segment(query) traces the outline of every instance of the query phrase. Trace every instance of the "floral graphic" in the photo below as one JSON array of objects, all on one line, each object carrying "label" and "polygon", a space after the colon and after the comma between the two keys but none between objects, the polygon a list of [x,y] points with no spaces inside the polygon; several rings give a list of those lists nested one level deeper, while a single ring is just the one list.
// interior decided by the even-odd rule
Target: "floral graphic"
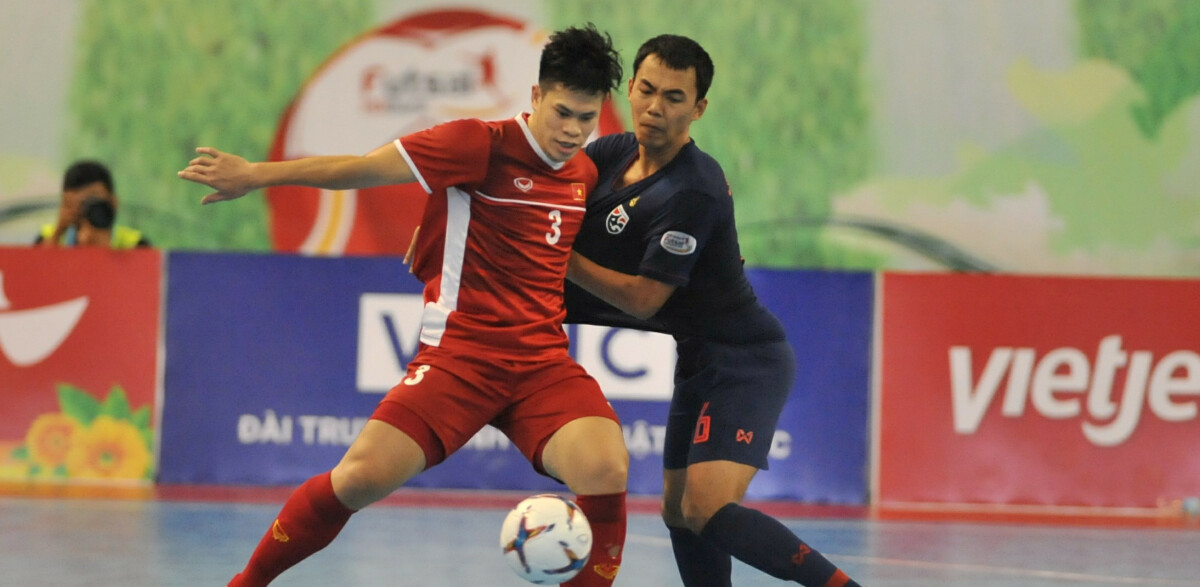
[{"label": "floral graphic", "polygon": [[102,401],[82,389],[66,384],[58,384],[57,389],[60,412],[42,414],[33,421],[25,437],[25,442],[9,455],[9,466],[0,470],[0,477],[19,477],[39,479],[74,479],[135,480],[152,479],[154,475],[153,432],[150,426],[150,410],[147,405],[132,411],[124,390],[119,386],[114,386]]},{"label": "floral graphic", "polygon": [[67,476],[74,478],[141,478],[151,465],[152,455],[140,432],[132,423],[103,415],[96,418],[90,427],[81,431],[72,443],[66,457]]},{"label": "floral graphic", "polygon": [[48,413],[40,416],[35,419],[26,436],[26,443],[29,459],[34,465],[44,469],[52,470],[65,464],[67,453],[71,445],[71,441],[79,427],[75,420],[61,413]]}]

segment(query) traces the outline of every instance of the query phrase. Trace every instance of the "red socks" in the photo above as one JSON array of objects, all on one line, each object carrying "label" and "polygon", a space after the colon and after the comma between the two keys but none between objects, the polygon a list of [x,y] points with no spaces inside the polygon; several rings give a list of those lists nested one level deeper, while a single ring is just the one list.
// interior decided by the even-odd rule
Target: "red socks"
[{"label": "red socks", "polygon": [[[334,495],[329,472],[310,479],[295,490],[285,503],[277,518],[261,540],[244,570],[229,583],[229,587],[260,587],[268,584],[283,572],[329,544],[337,535],[354,512],[343,505]],[[619,494],[576,496],[576,502],[587,517],[593,533],[593,543],[588,566],[564,586],[573,587],[611,587],[620,566],[626,531],[625,492]]]},{"label": "red socks", "polygon": [[229,583],[229,587],[258,587],[267,585],[281,573],[329,544],[337,535],[354,512],[343,505],[334,494],[329,472],[310,479],[298,487],[291,495],[253,553],[245,569]]},{"label": "red socks", "polygon": [[620,567],[626,531],[626,493],[601,495],[579,495],[575,500],[587,518],[593,533],[593,545],[587,566],[575,577],[562,585],[570,587],[611,587]]}]

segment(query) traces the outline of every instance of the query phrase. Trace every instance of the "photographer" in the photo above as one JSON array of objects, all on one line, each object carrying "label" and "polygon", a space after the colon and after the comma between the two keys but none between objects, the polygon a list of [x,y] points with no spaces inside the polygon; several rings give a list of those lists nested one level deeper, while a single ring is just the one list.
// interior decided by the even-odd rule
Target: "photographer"
[{"label": "photographer", "polygon": [[92,246],[123,249],[151,246],[149,242],[138,230],[115,224],[117,198],[114,191],[111,173],[103,164],[95,161],[81,161],[72,165],[64,174],[62,200],[60,204],[57,223],[44,224],[34,244],[38,246]]}]

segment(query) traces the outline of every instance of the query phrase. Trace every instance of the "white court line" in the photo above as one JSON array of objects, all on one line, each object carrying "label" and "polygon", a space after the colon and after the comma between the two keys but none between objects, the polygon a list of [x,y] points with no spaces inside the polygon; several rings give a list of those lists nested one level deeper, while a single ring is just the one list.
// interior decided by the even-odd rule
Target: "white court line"
[{"label": "white court line", "polygon": [[[1140,585],[1196,585],[1195,581],[1168,579],[1111,576],[997,566],[924,561],[827,553],[822,553],[831,559],[868,565],[889,566],[942,570],[961,571],[974,573],[1068,581],[1123,585],[1133,584]],[[626,541],[664,547],[670,547],[670,540],[656,537],[629,534]]]},{"label": "white court line", "polygon": [[963,571],[976,573],[1039,578],[1067,581],[1081,581],[1108,584],[1170,585],[1195,585],[1195,580],[1183,580],[1113,576],[996,566],[935,562],[835,554],[827,554],[828,558],[872,565],[876,565]]}]

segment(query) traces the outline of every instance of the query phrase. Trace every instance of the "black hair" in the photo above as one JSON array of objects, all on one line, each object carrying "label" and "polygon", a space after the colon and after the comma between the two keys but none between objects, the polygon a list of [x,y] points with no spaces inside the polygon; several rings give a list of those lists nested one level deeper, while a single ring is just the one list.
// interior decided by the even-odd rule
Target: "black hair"
[{"label": "black hair", "polygon": [[107,167],[98,161],[84,160],[72,164],[63,175],[63,190],[74,190],[96,182],[101,182],[111,194],[115,191],[111,173]]},{"label": "black hair", "polygon": [[606,95],[619,88],[623,73],[620,56],[613,46],[611,37],[606,33],[600,33],[592,22],[583,27],[570,27],[553,33],[541,54],[538,83],[542,85],[561,83],[567,89]]},{"label": "black hair", "polygon": [[634,76],[645,58],[652,54],[657,56],[669,68],[679,71],[685,71],[690,68],[695,68],[697,101],[703,99],[711,85],[714,72],[714,65],[709,55],[699,43],[685,36],[664,34],[649,39],[639,48],[634,61]]}]

